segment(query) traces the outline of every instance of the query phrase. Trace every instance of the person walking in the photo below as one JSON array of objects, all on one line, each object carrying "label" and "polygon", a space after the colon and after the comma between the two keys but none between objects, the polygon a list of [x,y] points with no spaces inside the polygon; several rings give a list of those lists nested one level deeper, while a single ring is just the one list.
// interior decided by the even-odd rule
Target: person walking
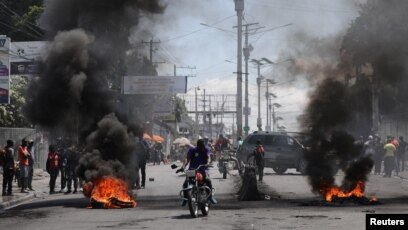
[{"label": "person walking", "polygon": [[397,149],[397,164],[400,171],[401,172],[405,170],[405,157],[407,145],[407,142],[405,142],[403,136],[400,136],[399,139],[399,145]]},{"label": "person walking", "polygon": [[54,194],[55,192],[55,185],[56,181],[60,168],[60,157],[56,151],[56,149],[54,145],[50,145],[49,147],[49,151],[46,165],[47,171],[50,175],[50,180],[49,184],[50,188],[50,194]]},{"label": "person walking", "polygon": [[79,164],[79,155],[78,151],[76,151],[75,147],[73,144],[67,149],[66,154],[66,159],[67,161],[65,171],[67,178],[67,191],[63,194],[69,194],[71,193],[72,181],[73,183],[73,189],[74,187],[73,194],[77,193],[78,185],[78,178],[76,172],[75,173],[76,168]]},{"label": "person walking", "polygon": [[30,155],[27,148],[27,140],[23,139],[21,144],[18,149],[18,156],[20,172],[21,189],[21,193],[28,193],[28,191],[26,191],[27,187],[28,170],[29,164],[29,159]]},{"label": "person walking", "polygon": [[391,177],[392,171],[394,170],[395,166],[395,157],[396,149],[395,145],[391,143],[393,141],[390,139],[388,139],[387,142],[384,147],[385,152],[384,157],[384,169],[385,173],[384,177]]},{"label": "person walking", "polygon": [[156,143],[155,142],[153,149],[154,149],[153,152],[154,152],[153,157],[153,164],[154,166],[157,162],[157,165],[160,165],[161,159],[161,155],[163,147],[162,143],[160,141]]},{"label": "person walking", "polygon": [[3,164],[2,163],[3,171],[3,186],[2,195],[5,196],[11,196],[12,194],[12,185],[14,169],[14,150],[13,148],[14,144],[12,140],[7,140],[7,143],[4,150],[4,156],[2,156],[2,160]]},{"label": "person walking", "polygon": [[256,164],[258,168],[259,177],[259,181],[261,181],[263,180],[264,168],[265,163],[264,156],[265,153],[264,148],[260,140],[257,140],[256,142],[256,146],[252,154],[248,155],[248,157],[247,161],[248,163],[248,159],[252,156],[254,157]]},{"label": "person walking", "polygon": [[[139,138],[138,147],[139,156],[138,159],[139,166],[137,179],[136,182],[136,189],[143,189],[145,188],[146,176],[146,167],[147,161],[149,158],[149,154],[150,148],[149,143],[140,136]],[[141,178],[140,176],[141,173]]]},{"label": "person walking", "polygon": [[27,149],[29,153],[28,162],[29,160],[28,171],[27,184],[28,190],[33,191],[35,190],[32,187],[32,182],[34,170],[34,144],[33,140],[29,140],[28,142]]}]

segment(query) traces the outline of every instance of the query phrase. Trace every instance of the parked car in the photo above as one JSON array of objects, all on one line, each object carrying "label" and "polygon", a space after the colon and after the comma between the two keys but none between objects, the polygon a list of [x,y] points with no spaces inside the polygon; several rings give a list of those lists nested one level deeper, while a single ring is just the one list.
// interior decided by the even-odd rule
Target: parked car
[{"label": "parked car", "polygon": [[281,174],[285,173],[287,169],[294,168],[303,174],[307,173],[306,172],[306,161],[304,158],[305,149],[301,143],[297,140],[286,133],[276,132],[271,132],[257,131],[247,136],[237,154],[238,161],[248,164],[248,155],[252,154],[252,153],[255,148],[257,140],[260,140],[264,147],[265,151],[265,167],[269,167],[273,169],[277,174]]}]

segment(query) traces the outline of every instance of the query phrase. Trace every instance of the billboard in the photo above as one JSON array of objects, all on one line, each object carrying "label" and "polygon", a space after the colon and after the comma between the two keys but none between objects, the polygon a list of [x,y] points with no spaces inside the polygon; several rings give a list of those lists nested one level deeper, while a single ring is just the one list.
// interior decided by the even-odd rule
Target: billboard
[{"label": "billboard", "polygon": [[10,78],[9,74],[10,64],[9,50],[10,46],[10,38],[3,36],[0,35],[0,104],[6,104],[10,103]]},{"label": "billboard", "polygon": [[141,94],[168,94],[185,93],[187,85],[187,76],[124,76],[123,79],[122,91],[124,95]]},{"label": "billboard", "polygon": [[43,41],[32,41],[28,42],[12,42],[10,45],[10,75],[31,75],[39,73],[35,60],[39,59],[41,55],[42,50],[44,50],[47,43]]}]

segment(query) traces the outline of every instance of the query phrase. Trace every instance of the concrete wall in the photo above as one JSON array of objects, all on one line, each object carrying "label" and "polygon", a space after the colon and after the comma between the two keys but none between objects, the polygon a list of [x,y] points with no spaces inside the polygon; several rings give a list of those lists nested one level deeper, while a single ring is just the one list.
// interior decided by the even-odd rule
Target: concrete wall
[{"label": "concrete wall", "polygon": [[[40,132],[35,129],[25,128],[8,128],[0,127],[0,145],[2,149],[6,145],[6,141],[9,139],[14,141],[15,153],[17,153],[18,146],[21,144],[22,139],[26,138],[34,141],[34,167],[37,168],[45,169],[45,164],[48,152],[48,142],[44,135]],[[15,154],[15,160],[17,160],[17,154]]]}]

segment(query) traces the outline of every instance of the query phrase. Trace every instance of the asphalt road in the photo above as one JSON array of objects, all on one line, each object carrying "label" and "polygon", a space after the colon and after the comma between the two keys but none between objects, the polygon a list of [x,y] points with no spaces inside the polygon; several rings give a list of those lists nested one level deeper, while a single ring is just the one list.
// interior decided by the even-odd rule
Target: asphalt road
[{"label": "asphalt road", "polygon": [[[321,197],[311,193],[307,178],[293,171],[283,175],[275,175],[271,169],[267,169],[263,184],[259,184],[260,189],[267,194],[269,199],[263,201],[245,202],[238,202],[235,193],[239,187],[239,177],[231,175],[226,180],[222,179],[216,168],[211,171],[213,182],[217,190],[216,197],[220,203],[211,207],[209,216],[192,219],[189,214],[187,207],[180,207],[181,201],[178,194],[185,177],[175,174],[169,165],[148,166],[146,189],[137,191],[137,207],[131,209],[109,210],[87,208],[89,201],[80,194],[62,195],[64,194],[47,195],[45,190],[33,200],[7,210],[0,211],[0,229],[43,229],[137,229],[223,229],[315,229],[365,229],[365,213],[408,213],[408,181],[400,178],[385,178],[375,175],[371,175],[365,192],[369,196],[375,193],[381,204],[364,206],[352,203],[340,204],[326,204]],[[341,174],[336,179],[341,182]],[[154,177],[154,182],[148,179]]]}]

